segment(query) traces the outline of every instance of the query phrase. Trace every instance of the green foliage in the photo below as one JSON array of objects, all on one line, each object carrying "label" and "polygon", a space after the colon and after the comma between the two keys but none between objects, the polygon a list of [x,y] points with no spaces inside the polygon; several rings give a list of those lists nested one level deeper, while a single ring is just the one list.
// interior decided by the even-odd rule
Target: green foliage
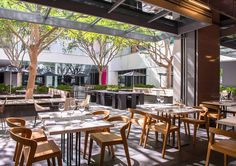
[{"label": "green foliage", "polygon": [[10,86],[8,85],[6,85],[2,83],[1,85],[0,83],[0,93],[8,93],[9,91]]},{"label": "green foliage", "polygon": [[107,86],[108,85],[95,85],[94,90],[106,90]]},{"label": "green foliage", "polygon": [[119,89],[133,89],[133,87],[129,86],[120,86]]},{"label": "green foliage", "polygon": [[57,88],[57,89],[67,91],[71,91],[72,89],[72,87],[71,86],[67,84],[66,85],[60,84],[62,85],[58,85]]},{"label": "green foliage", "polygon": [[106,90],[111,91],[117,91],[121,88],[117,85],[107,85],[107,86]]},{"label": "green foliage", "polygon": [[225,90],[229,93],[233,91],[232,90],[235,88],[231,87],[227,87]]},{"label": "green foliage", "polygon": [[152,85],[146,84],[148,85],[142,84],[135,84],[134,87],[147,88],[154,88],[156,86]]},{"label": "green foliage", "polygon": [[48,87],[44,86],[38,86],[36,90],[36,93],[48,93]]},{"label": "green foliage", "polygon": [[231,94],[234,96],[236,96],[236,88],[232,88]]},{"label": "green foliage", "polygon": [[220,85],[220,92],[225,91],[223,90],[227,90],[225,89],[227,88],[222,85]]},{"label": "green foliage", "polygon": [[18,86],[20,87],[12,87],[11,92],[14,93],[17,91],[15,90],[23,90],[25,88],[22,86]]}]

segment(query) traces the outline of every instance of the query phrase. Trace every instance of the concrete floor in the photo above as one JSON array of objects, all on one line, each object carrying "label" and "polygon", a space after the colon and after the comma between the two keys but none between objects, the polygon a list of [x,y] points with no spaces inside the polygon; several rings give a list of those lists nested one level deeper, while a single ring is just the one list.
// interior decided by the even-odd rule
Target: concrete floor
[{"label": "concrete floor", "polygon": [[[197,134],[197,141],[196,146],[192,146],[192,137],[185,136],[183,129],[181,131],[181,136],[182,144],[181,151],[177,151],[179,150],[168,145],[166,152],[166,157],[164,160],[161,156],[162,144],[163,143],[154,141],[155,136],[153,132],[150,132],[150,135],[146,149],[138,145],[141,129],[138,127],[133,126],[131,130],[130,136],[128,140],[129,151],[131,158],[131,162],[133,166],[153,166],[157,165],[168,166],[203,166],[205,162],[207,145],[207,142],[205,130],[200,128]],[[10,136],[2,131],[0,135],[0,166],[9,166],[14,165],[12,158],[14,151],[15,146],[15,142],[8,137]],[[121,166],[126,165],[126,158],[124,153],[123,146],[118,145],[120,146],[116,146],[116,156],[113,160],[107,151],[104,165],[109,166]],[[212,166],[219,166],[223,165],[223,155],[216,152],[212,152],[210,162]],[[99,161],[99,152],[100,148],[94,143],[91,165],[97,165]],[[112,108],[111,113],[113,115],[129,115],[127,110],[113,110]],[[236,166],[236,159],[229,157],[229,166]],[[50,136],[49,138],[55,140],[59,146],[60,143],[60,136]],[[45,162],[40,162],[35,164],[37,166],[43,166],[48,164]],[[29,127],[32,127],[32,118],[27,120]],[[83,165],[87,165],[87,160],[82,160]],[[216,139],[222,139],[222,137],[217,136]],[[39,128],[41,124],[39,122],[38,126]],[[235,146],[231,148],[236,148]],[[83,148],[83,144],[81,147]]]}]

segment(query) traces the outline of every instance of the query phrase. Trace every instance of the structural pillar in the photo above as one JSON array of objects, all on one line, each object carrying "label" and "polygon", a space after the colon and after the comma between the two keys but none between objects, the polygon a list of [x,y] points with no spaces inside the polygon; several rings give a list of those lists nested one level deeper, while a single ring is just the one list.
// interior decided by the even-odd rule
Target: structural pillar
[{"label": "structural pillar", "polygon": [[182,36],[184,40],[181,41],[181,97],[187,105],[197,105],[204,101],[214,100],[218,100],[219,98],[220,71],[220,28],[216,25],[213,25],[200,29],[197,31],[187,33]]}]

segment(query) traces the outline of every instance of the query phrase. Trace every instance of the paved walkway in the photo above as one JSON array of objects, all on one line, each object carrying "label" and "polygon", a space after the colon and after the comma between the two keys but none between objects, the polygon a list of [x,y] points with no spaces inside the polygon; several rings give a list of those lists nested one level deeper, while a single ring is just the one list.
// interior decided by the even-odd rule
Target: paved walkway
[{"label": "paved walkway", "polygon": [[[156,142],[154,138],[154,133],[150,131],[150,137],[146,149],[138,145],[141,129],[138,127],[132,127],[130,135],[128,142],[129,146],[129,150],[131,158],[131,162],[133,166],[153,166],[157,165],[168,166],[203,166],[205,162],[206,153],[207,145],[207,141],[206,137],[205,130],[200,128],[197,134],[197,142],[195,148],[191,143],[192,137],[189,139],[184,133],[181,129],[181,139],[183,144],[189,144],[182,147],[181,151],[178,151],[178,149],[168,146],[166,154],[166,159],[162,159],[161,154],[162,146],[162,142]],[[8,134],[0,134],[0,166],[8,166],[14,165],[12,161],[12,157],[14,152],[15,145],[14,141],[10,139]],[[123,150],[123,146],[118,145],[120,146],[116,146],[116,155],[115,159],[110,158],[112,157],[106,152],[105,161],[105,166],[121,166],[126,165],[126,158]],[[219,166],[223,166],[223,155],[215,152],[212,152],[210,161],[211,165]],[[95,143],[92,157],[92,161],[91,165],[96,165],[99,161],[99,148]],[[122,110],[112,109],[111,112],[112,115],[129,115],[127,110]],[[229,166],[236,166],[236,159],[232,158],[229,158]],[[27,119],[28,126],[31,127],[33,123],[33,118],[29,118],[31,119]],[[52,138],[59,144],[60,136],[53,136]],[[45,162],[41,162],[34,165],[38,166],[43,166],[48,164]],[[82,160],[83,165],[87,165],[87,160]],[[222,137],[217,137],[215,138],[219,139]],[[39,127],[42,124],[38,124]]]}]

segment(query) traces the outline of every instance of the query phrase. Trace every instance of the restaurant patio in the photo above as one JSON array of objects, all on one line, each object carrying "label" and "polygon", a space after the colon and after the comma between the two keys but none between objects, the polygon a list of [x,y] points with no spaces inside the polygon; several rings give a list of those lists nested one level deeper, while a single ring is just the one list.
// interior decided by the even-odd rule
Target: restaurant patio
[{"label": "restaurant patio", "polygon": [[[206,0],[183,0],[178,2],[170,0],[157,1],[149,0],[91,0],[83,1],[47,0],[2,0],[0,4],[0,31],[1,35],[0,44],[0,117],[1,121],[0,140],[0,165],[127,165],[132,166],[169,165],[236,165],[236,135],[235,131],[236,121],[236,85],[234,77],[234,61],[236,45],[235,40],[236,28],[236,6],[234,1],[220,2],[214,2]],[[222,55],[227,56],[231,60],[223,61]]]}]

